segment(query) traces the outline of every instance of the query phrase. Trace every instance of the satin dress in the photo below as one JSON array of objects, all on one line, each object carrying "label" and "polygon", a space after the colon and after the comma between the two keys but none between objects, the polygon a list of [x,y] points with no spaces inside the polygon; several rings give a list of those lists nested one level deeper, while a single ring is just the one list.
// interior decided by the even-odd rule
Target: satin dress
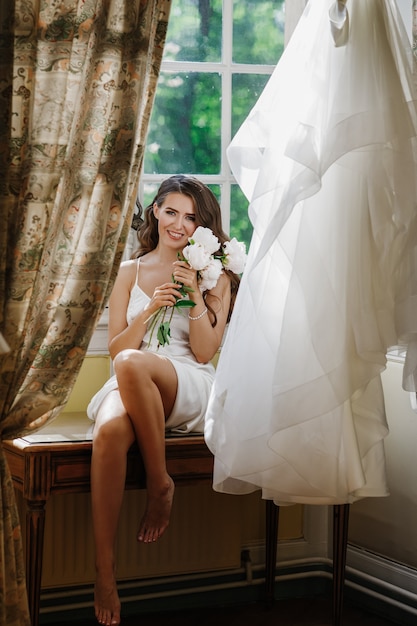
[{"label": "satin dress", "polygon": [[[166,429],[181,434],[189,432],[204,432],[204,417],[214,377],[214,366],[210,363],[199,363],[192,352],[189,342],[189,329],[188,310],[175,309],[170,325],[171,333],[170,343],[164,346],[157,347],[156,331],[151,335],[151,320],[148,324],[147,331],[143,339],[140,349],[153,351],[169,359],[175,368],[178,382],[177,393],[173,409],[166,421]],[[137,259],[137,278],[131,292],[126,316],[128,325],[150,300],[149,296],[142,290],[138,283],[140,259]],[[87,408],[87,413],[90,419],[95,420],[100,407],[107,394],[118,388],[117,378],[114,374],[95,395],[91,400]]]}]

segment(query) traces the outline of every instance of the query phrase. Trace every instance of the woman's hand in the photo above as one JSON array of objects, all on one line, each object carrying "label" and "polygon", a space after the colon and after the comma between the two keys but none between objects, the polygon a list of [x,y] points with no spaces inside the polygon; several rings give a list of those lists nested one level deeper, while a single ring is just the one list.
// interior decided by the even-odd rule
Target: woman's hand
[{"label": "woman's hand", "polygon": [[151,315],[155,312],[162,307],[167,306],[172,306],[176,303],[177,299],[182,297],[177,284],[169,282],[171,283],[165,283],[155,288],[154,292],[149,303],[146,306],[144,310],[147,311]]},{"label": "woman's hand", "polygon": [[189,289],[193,291],[189,293],[190,300],[194,300],[193,294],[198,294],[199,292],[198,284],[197,279],[197,271],[191,268],[189,264],[185,261],[177,261],[172,265],[174,266],[173,273],[174,278],[176,282],[180,283]]}]

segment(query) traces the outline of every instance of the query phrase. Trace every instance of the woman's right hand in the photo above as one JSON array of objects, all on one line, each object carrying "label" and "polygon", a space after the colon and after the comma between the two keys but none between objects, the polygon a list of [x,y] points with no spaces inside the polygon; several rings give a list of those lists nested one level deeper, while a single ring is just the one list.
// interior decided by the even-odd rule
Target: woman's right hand
[{"label": "woman's right hand", "polygon": [[152,314],[162,307],[167,306],[173,306],[177,300],[183,296],[179,290],[179,286],[175,283],[169,282],[156,287],[150,301],[146,306],[144,310]]}]

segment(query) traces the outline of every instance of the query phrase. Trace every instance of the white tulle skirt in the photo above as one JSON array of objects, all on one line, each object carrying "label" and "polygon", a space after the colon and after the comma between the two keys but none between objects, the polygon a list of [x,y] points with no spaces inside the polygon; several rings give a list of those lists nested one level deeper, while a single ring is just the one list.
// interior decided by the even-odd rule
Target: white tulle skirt
[{"label": "white tulle skirt", "polygon": [[394,0],[347,0],[347,12],[340,24],[340,37],[329,27],[330,0],[311,0],[263,94],[231,143],[228,153],[233,173],[250,201],[250,216],[254,229],[248,261],[219,363],[206,417],[205,438],[215,457],[214,490],[238,494],[261,489],[263,497],[279,503],[342,504],[367,496],[388,495],[383,441],[388,432],[380,374],[385,367],[387,350],[398,345],[407,349],[403,386],[410,391],[417,388],[417,107],[413,97],[412,51]]}]

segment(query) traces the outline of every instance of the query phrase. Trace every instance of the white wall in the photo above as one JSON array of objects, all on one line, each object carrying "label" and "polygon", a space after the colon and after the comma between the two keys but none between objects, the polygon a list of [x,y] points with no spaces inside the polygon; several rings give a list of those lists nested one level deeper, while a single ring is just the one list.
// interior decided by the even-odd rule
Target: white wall
[{"label": "white wall", "polygon": [[390,432],[385,441],[386,461],[390,496],[383,498],[370,498],[354,503],[351,507],[349,530],[349,541],[398,562],[417,568],[417,414],[411,407],[410,394],[402,390],[402,361],[389,360],[387,369],[382,376],[388,421]]},{"label": "white wall", "polygon": [[410,37],[410,42],[412,37],[412,0],[397,0],[397,5],[400,11],[405,25]]}]

